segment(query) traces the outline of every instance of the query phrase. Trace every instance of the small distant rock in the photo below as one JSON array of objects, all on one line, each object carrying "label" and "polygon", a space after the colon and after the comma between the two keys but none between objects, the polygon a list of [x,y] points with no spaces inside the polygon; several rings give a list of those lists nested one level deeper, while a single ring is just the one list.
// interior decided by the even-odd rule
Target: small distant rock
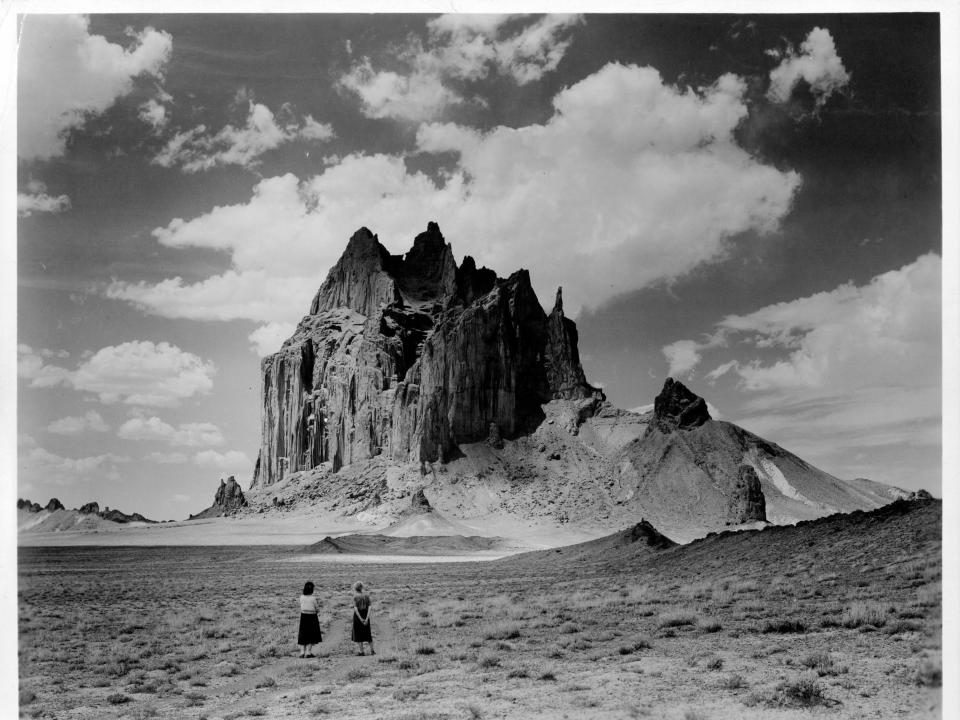
[{"label": "small distant rock", "polygon": [[678,428],[685,430],[701,426],[711,419],[705,400],[691,391],[681,383],[668,377],[660,393],[655,399],[654,406],[654,420],[659,428],[666,433]]},{"label": "small distant rock", "polygon": [[231,515],[236,513],[248,505],[247,501],[235,477],[231,475],[226,480],[220,479],[220,485],[215,494],[214,502],[210,507],[195,515],[191,515],[188,519],[203,519]]},{"label": "small distant rock", "polygon": [[27,500],[22,499],[18,499],[17,504],[17,510],[25,510],[29,512],[36,513],[41,512],[44,508],[37,503]]},{"label": "small distant rock", "polygon": [[90,502],[85,504],[79,508],[79,513],[84,514],[90,514],[99,515],[100,511],[99,503],[95,502]]},{"label": "small distant rock", "polygon": [[909,494],[906,499],[909,501],[920,501],[933,500],[933,496],[929,492],[924,489],[920,489]]},{"label": "small distant rock", "polygon": [[52,498],[48,503],[44,509],[50,512],[54,512],[58,510],[64,510],[65,508],[63,504],[56,498]]},{"label": "small distant rock", "polygon": [[489,446],[497,449],[501,449],[504,447],[504,443],[499,426],[496,422],[491,422],[487,442]]}]

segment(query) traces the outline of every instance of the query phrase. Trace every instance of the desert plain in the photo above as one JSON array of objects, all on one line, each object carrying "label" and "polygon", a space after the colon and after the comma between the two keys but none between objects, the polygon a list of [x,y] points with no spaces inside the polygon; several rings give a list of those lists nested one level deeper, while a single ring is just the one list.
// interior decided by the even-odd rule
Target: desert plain
[{"label": "desert plain", "polygon": [[[493,560],[403,563],[337,556],[335,561],[303,553],[303,546],[107,547],[21,547],[19,551],[19,653],[21,718],[374,718],[418,720],[453,718],[800,718],[941,717],[941,510],[939,501],[898,502],[884,508],[762,530],[716,534],[689,544],[659,550],[643,542],[574,551],[552,549]],[[313,658],[299,659],[296,641],[299,592],[306,579],[317,583],[324,639]],[[371,594],[376,655],[358,656],[349,636],[351,584],[362,579]]]}]

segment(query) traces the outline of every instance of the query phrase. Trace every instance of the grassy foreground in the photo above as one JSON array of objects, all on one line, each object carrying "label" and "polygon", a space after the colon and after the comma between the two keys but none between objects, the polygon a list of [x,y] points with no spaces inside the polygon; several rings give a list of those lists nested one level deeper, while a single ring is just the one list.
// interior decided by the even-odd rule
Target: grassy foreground
[{"label": "grassy foreground", "polygon": [[[293,554],[277,548],[21,548],[19,559],[21,716],[51,718],[479,718],[784,718],[939,717],[941,628],[939,505],[860,527],[811,523],[799,528],[716,538],[649,556],[571,563],[551,562],[548,554],[500,562],[402,565],[289,562]],[[299,590],[306,579],[316,582],[326,613],[321,619],[325,640],[314,659],[298,660],[295,642]],[[357,657],[349,640],[350,585],[361,578],[372,595],[376,656]]]}]

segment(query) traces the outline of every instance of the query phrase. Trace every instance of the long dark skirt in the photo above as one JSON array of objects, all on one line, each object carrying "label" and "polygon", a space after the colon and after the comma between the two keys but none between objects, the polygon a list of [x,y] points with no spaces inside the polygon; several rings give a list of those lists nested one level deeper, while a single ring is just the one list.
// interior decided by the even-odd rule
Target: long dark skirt
[{"label": "long dark skirt", "polygon": [[355,642],[365,642],[372,643],[372,636],[370,624],[362,622],[357,616],[356,611],[353,615],[352,636],[352,640]]},{"label": "long dark skirt", "polygon": [[317,613],[302,613],[300,619],[297,643],[299,645],[312,645],[322,642],[322,637]]}]

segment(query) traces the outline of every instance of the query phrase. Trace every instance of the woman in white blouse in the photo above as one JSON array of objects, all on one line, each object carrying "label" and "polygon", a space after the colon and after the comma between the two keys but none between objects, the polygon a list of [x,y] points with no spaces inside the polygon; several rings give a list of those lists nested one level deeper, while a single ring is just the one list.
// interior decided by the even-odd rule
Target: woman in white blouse
[{"label": "woman in white blouse", "polygon": [[314,658],[312,651],[313,645],[322,642],[322,638],[318,619],[319,607],[318,599],[313,594],[315,585],[309,581],[304,584],[303,592],[300,598],[300,606],[301,612],[297,642],[301,649],[299,657],[304,658]]}]

